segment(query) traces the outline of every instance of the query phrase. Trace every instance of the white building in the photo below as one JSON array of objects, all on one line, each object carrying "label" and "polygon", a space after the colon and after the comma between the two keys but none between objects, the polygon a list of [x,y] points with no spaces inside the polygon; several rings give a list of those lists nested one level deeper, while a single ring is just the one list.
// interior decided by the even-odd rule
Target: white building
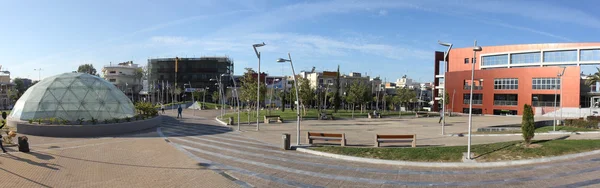
[{"label": "white building", "polygon": [[137,95],[142,89],[141,79],[140,75],[137,75],[137,71],[142,67],[139,67],[131,61],[126,61],[128,62],[119,63],[115,65],[111,63],[110,65],[103,67],[102,72],[105,80],[113,84],[120,89],[130,96],[130,94]]}]

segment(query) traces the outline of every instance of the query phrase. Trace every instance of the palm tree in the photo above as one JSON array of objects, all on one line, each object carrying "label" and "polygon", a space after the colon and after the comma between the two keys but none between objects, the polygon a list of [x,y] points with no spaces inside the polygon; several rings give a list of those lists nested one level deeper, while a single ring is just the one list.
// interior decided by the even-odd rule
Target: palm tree
[{"label": "palm tree", "polygon": [[600,68],[596,66],[597,72],[592,75],[588,76],[586,81],[585,84],[589,86],[595,85],[598,82],[600,82]]}]

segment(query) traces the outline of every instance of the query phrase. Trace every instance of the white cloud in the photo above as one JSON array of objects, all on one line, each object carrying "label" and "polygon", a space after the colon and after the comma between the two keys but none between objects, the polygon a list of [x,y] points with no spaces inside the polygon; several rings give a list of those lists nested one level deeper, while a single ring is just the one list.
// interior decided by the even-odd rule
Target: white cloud
[{"label": "white cloud", "polygon": [[379,16],[384,16],[388,14],[388,11],[386,10],[380,10],[378,13]]}]

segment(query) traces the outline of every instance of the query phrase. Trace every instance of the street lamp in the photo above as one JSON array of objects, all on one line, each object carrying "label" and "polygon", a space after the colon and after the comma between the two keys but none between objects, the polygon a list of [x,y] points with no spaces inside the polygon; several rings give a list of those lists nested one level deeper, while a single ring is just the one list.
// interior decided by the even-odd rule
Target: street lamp
[{"label": "street lamp", "polygon": [[281,58],[277,59],[277,62],[280,63],[290,62],[291,67],[293,75],[295,87],[296,97],[296,103],[297,111],[296,109],[297,117],[297,137],[296,135],[297,141],[297,145],[300,145],[300,109],[299,104],[298,85],[298,80],[296,77],[295,72],[292,61],[290,53],[288,53],[288,58],[290,59],[285,59]]},{"label": "street lamp", "polygon": [[257,84],[257,101],[256,99],[257,107],[256,111],[257,110],[256,120],[257,132],[259,129],[259,118],[260,100],[260,77],[261,71],[260,71],[261,53],[256,49],[259,47],[261,47],[267,45],[263,42],[264,43],[254,44],[252,45],[258,59],[258,65]]},{"label": "street lamp", "polygon": [[204,88],[203,97],[203,102],[201,106],[200,107],[201,111],[204,107],[205,105],[205,96],[208,89],[209,91],[209,87],[205,87],[207,88]]},{"label": "street lamp", "polygon": [[270,115],[270,111],[272,106],[272,100],[275,88],[275,82],[279,82],[280,79],[274,79],[271,85],[271,94],[269,98],[269,107],[267,108]]},{"label": "street lamp", "polygon": [[471,148],[472,120],[472,113],[473,95],[474,73],[476,54],[478,51],[482,51],[482,48],[479,46],[477,46],[477,41],[474,42],[473,53],[473,60],[471,68],[471,78],[470,83],[471,81],[470,93],[469,108],[468,127],[468,144],[467,159],[471,160]]},{"label": "street lamp", "polygon": [[442,115],[441,113],[442,119],[442,135],[444,135],[445,131],[445,105],[446,101],[445,100],[446,90],[446,86],[445,82],[446,82],[445,72],[447,72],[447,70],[448,62],[447,57],[453,45],[454,44],[449,43],[445,43],[438,40],[438,44],[448,47],[448,48],[444,53],[444,63],[445,61],[444,70],[444,83],[442,101]]},{"label": "street lamp", "polygon": [[228,74],[223,74],[220,76],[229,76],[233,82],[234,88],[233,87],[235,95],[235,96],[237,100],[237,130],[240,131],[240,106],[239,95],[237,91],[237,88],[236,83],[233,77]]},{"label": "street lamp", "polygon": [[[558,80],[559,83],[556,83],[555,81],[555,93],[554,110],[554,116],[553,131],[556,131],[557,120],[556,119],[556,114],[557,92],[556,92],[558,88],[556,87],[560,87],[561,100],[560,103],[561,119],[562,121],[562,103],[563,99],[562,88],[562,77],[566,68],[567,67],[561,67],[564,69],[557,74]],[[558,84],[560,83],[560,86]]]}]

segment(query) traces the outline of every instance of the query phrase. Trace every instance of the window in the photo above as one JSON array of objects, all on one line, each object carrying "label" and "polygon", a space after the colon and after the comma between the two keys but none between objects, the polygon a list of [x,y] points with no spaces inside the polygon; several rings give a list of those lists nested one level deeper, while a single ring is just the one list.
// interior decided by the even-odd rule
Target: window
[{"label": "window", "polygon": [[[482,104],[483,96],[483,94],[475,94],[474,92],[473,97],[473,104]],[[463,94],[463,104],[469,104],[470,96],[470,94]]]},{"label": "window", "polygon": [[518,89],[518,79],[516,78],[501,78],[497,79],[494,79],[494,89],[503,90],[514,90]]},{"label": "window", "polygon": [[600,61],[600,49],[588,49],[584,50],[581,50],[580,53],[580,61]]},{"label": "window", "polygon": [[476,63],[476,59],[475,58],[471,58],[473,63]]},{"label": "window", "polygon": [[486,66],[495,65],[503,65],[508,64],[508,55],[506,54],[502,55],[482,56],[482,65]]},{"label": "window", "polygon": [[113,74],[117,72],[115,71],[109,71],[109,74]]},{"label": "window", "polygon": [[116,82],[116,79],[109,79],[109,82],[114,82],[112,83]]},{"label": "window", "polygon": [[469,62],[469,58],[465,58],[464,60],[464,64],[468,64]]},{"label": "window", "polygon": [[560,80],[557,78],[533,78],[532,81],[532,89],[537,90],[557,89],[560,89]]},{"label": "window", "polygon": [[511,54],[511,64],[522,64],[533,63],[537,63],[541,62],[540,59],[540,52],[535,52],[531,53],[523,53]]},{"label": "window", "polygon": [[[472,114],[482,114],[482,109],[480,108],[472,108]],[[469,108],[463,108],[463,113],[464,113],[468,114],[469,112]]]},{"label": "window", "polygon": [[516,94],[494,94],[494,105],[499,106],[517,106],[518,104],[518,95]]},{"label": "window", "polygon": [[544,52],[544,62],[572,62],[577,61],[577,51],[575,50],[570,50],[566,51],[552,51]]}]

